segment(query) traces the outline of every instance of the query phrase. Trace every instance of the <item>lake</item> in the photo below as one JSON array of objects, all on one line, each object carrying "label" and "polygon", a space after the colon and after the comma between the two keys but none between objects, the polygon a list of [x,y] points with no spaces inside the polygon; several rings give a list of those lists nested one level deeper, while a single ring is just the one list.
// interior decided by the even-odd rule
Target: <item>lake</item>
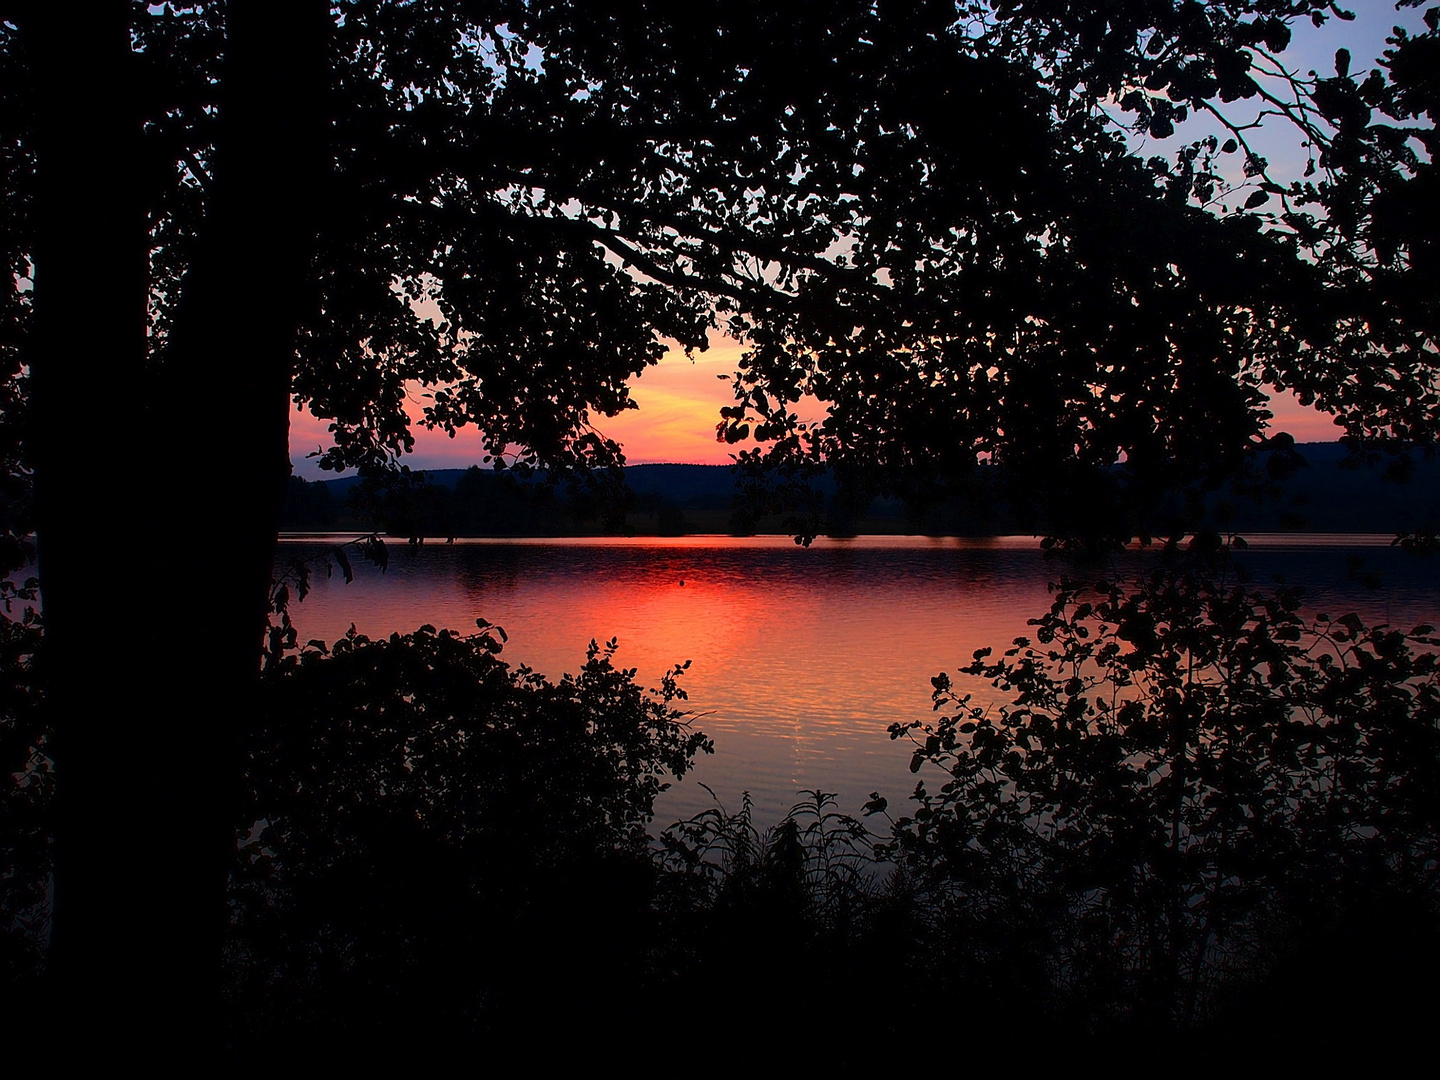
[{"label": "lake", "polygon": [[[841,808],[855,813],[874,789],[901,806],[913,788],[908,745],[889,740],[888,724],[931,715],[931,677],[963,666],[978,647],[1004,647],[1049,606],[1049,584],[1076,567],[1043,557],[1035,538],[948,539],[909,537],[822,538],[806,550],[786,537],[707,537],[462,541],[449,544],[390,544],[386,573],[355,558],[353,584],[318,573],[310,596],[290,611],[301,638],[334,641],[351,625],[373,639],[427,624],[470,633],[478,617],[503,626],[510,637],[502,656],[555,679],[582,666],[588,641],[618,638],[617,665],[633,667],[650,687],[676,662],[693,661],[682,681],[698,726],[714,739],[716,750],[656,805],[661,825],[715,805],[703,782],[733,812],[748,789],[761,824],[776,822],[807,788],[838,793]],[[1388,535],[1255,535],[1240,559],[1259,585],[1278,577],[1306,587],[1309,610],[1338,615],[1354,610],[1367,620],[1404,626],[1440,619],[1440,576],[1434,563],[1390,548]],[[311,536],[282,539],[280,559],[321,555],[325,546],[351,537]],[[1137,568],[1154,553],[1128,552],[1111,561],[1123,569]],[[1380,574],[1382,589],[1366,587],[1363,574]]]}]

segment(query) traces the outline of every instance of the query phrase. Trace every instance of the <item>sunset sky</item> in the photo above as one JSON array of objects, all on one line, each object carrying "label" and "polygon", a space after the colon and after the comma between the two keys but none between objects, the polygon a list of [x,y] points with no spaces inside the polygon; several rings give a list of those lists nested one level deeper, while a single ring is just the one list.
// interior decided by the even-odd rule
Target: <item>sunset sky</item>
[{"label": "sunset sky", "polygon": [[[630,463],[677,463],[728,464],[737,447],[715,441],[719,407],[731,402],[731,380],[742,346],[731,338],[719,338],[706,352],[694,354],[693,361],[676,348],[632,384],[634,398],[640,407],[613,418],[596,418],[595,425],[602,433],[622,443]],[[474,429],[463,430],[453,440],[443,433],[415,427],[416,451],[406,462],[413,468],[461,468],[480,463],[484,453]],[[325,423],[307,413],[291,413],[291,451],[296,473],[307,478],[325,477],[305,455],[320,445],[330,445]],[[418,391],[412,397],[412,415],[419,415],[421,404]]]},{"label": "sunset sky", "polygon": [[[731,338],[717,337],[708,351],[689,358],[676,348],[631,385],[639,408],[612,419],[599,418],[596,428],[622,444],[632,464],[661,462],[727,464],[737,448],[715,441],[719,407],[731,403],[730,379],[742,346]],[[1364,72],[1381,53],[1392,24],[1421,29],[1420,14],[1414,10],[1395,11],[1391,0],[1354,0],[1355,21],[1347,23],[1332,21],[1318,31],[1302,20],[1294,24],[1294,39],[1285,59],[1301,73],[1313,69],[1324,75],[1331,74],[1335,49],[1344,44],[1354,54],[1353,70]],[[478,464],[483,454],[477,433],[470,429],[453,438],[417,427],[415,452],[406,462],[416,469],[455,468]],[[1290,432],[1299,442],[1332,441],[1340,434],[1330,418],[1303,407],[1286,393],[1274,399],[1272,429]],[[291,414],[291,450],[296,474],[310,478],[325,477],[305,455],[330,442],[325,424],[306,412]],[[1264,147],[1273,164],[1299,163],[1302,153],[1292,136]],[[1177,145],[1206,133],[1185,124],[1172,141]],[[421,401],[417,390],[411,415],[419,415]]]},{"label": "sunset sky", "polygon": [[[599,430],[623,444],[629,463],[729,464],[737,448],[715,441],[719,407],[731,403],[731,378],[742,346],[726,337],[690,360],[677,348],[631,385],[639,409],[596,422]],[[464,468],[479,463],[483,453],[477,433],[471,428],[452,438],[416,426],[416,451],[406,462],[414,469]],[[1305,408],[1287,394],[1275,399],[1273,429],[1288,431],[1300,442],[1332,441],[1339,436],[1331,418]],[[329,443],[326,425],[308,413],[291,413],[292,460],[297,474],[310,479],[327,477],[304,454]],[[412,412],[419,415],[418,394]]]}]

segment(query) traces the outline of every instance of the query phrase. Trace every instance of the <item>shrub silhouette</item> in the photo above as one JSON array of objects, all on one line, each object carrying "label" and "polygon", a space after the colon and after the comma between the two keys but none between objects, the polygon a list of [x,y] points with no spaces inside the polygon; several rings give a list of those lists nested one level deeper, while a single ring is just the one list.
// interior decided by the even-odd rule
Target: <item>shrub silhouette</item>
[{"label": "shrub silhouette", "polygon": [[[771,829],[719,807],[650,836],[655,796],[711,744],[688,724],[678,665],[650,692],[612,661],[616,643],[592,644],[578,673],[554,682],[500,659],[504,631],[483,622],[471,636],[427,627],[374,642],[353,631],[334,645],[298,648],[282,603],[258,710],[245,734],[245,809],[231,885],[226,980],[232,1047],[243,1054],[285,1047],[348,1057],[397,1052],[421,1039],[430,1053],[548,1038],[563,1023],[572,1046],[615,1037],[657,1001],[684,1000],[695,1018],[726,1016],[738,1005],[780,1021],[813,995],[798,1055],[817,1062],[854,1054],[853,1007],[888,988],[863,1042],[877,1063],[927,1007],[953,1015],[1011,1000],[1025,1009],[986,1013],[988,1037],[972,1053],[999,1052],[1042,1021],[1054,1045],[1131,1028],[1153,1034],[1211,1028],[1227,1047],[1293,1033],[1333,1048],[1324,1017],[1363,1009],[1367,1033],[1420,1031],[1431,997],[1408,990],[1440,960],[1440,638],[1430,626],[1399,629],[1305,612],[1298,591],[1251,589],[1222,552],[1167,556],[1137,580],[1062,581],[1049,610],[999,658],[982,649],[957,679],[935,677],[935,719],[890,729],[913,743],[916,797],[883,844],[824,791],[812,791]],[[3,955],[10,989],[23,991],[42,961],[53,798],[31,666],[43,643],[33,622],[4,622],[6,743],[31,755],[5,789]],[[653,1034],[655,1049],[693,1050],[689,1025]],[[889,814],[876,793],[866,812]]]},{"label": "shrub silhouette", "polygon": [[232,1012],[248,1025],[240,1042],[291,1040],[324,1050],[392,1049],[417,1036],[440,1042],[552,1022],[556,1010],[574,1007],[573,1023],[603,1025],[608,1001],[628,1000],[615,990],[643,973],[654,872],[647,830],[656,796],[711,744],[678,711],[680,666],[649,693],[611,661],[616,643],[591,644],[580,672],[556,682],[498,659],[503,631],[482,623],[482,632],[468,637],[429,627],[376,642],[352,632],[328,650],[317,646],[283,656],[265,679],[264,708],[247,744],[248,811],[239,867],[231,884],[234,919],[229,953]]},{"label": "shrub silhouette", "polygon": [[[735,1039],[716,1052],[728,1065],[775,1072],[788,1065],[807,1068],[893,1063],[894,1044],[885,1036],[890,1025],[904,1016],[900,1007],[866,1018],[863,1036],[856,1031],[856,1011],[883,986],[894,992],[917,989],[904,981],[911,959],[913,908],[887,886],[883,868],[875,865],[875,837],[863,822],[839,810],[835,794],[817,790],[800,791],[801,798],[780,821],[767,827],[755,823],[748,793],[735,814],[718,805],[661,832],[659,857],[664,870],[655,902],[664,950],[658,958],[668,996],[685,1001],[690,1014],[702,1018],[732,1017],[739,1010],[765,1025],[755,1040]],[[686,1031],[676,1033],[675,1052],[692,1054]]]},{"label": "shrub silhouette", "polygon": [[934,678],[936,721],[892,725],[891,736],[914,742],[915,808],[895,821],[891,853],[908,870],[951,976],[978,986],[995,976],[1089,1031],[1122,1023],[1190,1025],[1220,1014],[1234,994],[1268,976],[1285,957],[1323,952],[1322,936],[1364,911],[1407,910],[1416,943],[1434,936],[1440,845],[1440,697],[1434,628],[1366,627],[1358,617],[1306,616],[1298,591],[1259,592],[1238,581],[1222,554],[1220,564],[1167,560],[1134,582],[1062,582],[1048,611],[999,658],[979,649],[959,685],[943,674]]},{"label": "shrub silhouette", "polygon": [[[0,613],[0,882],[0,994],[7,995],[0,1007],[9,1006],[8,995],[20,989],[15,998],[22,1001],[33,977],[41,970],[49,926],[48,887],[52,864],[54,778],[41,699],[33,666],[41,641],[39,614],[28,608],[18,614]],[[0,591],[13,596],[13,591],[0,587]]]}]

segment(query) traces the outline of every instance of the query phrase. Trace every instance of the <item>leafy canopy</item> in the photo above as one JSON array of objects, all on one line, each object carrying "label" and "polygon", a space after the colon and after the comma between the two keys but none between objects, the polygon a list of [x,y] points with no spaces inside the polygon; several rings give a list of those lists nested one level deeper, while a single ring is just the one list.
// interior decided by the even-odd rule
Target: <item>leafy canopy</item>
[{"label": "leafy canopy", "polygon": [[[626,384],[675,341],[692,350],[723,329],[748,344],[720,436],[760,438],[767,465],[825,461],[860,478],[908,490],[943,486],[987,458],[1039,475],[1065,462],[1196,473],[1228,467],[1266,432],[1266,385],[1293,389],[1363,439],[1431,440],[1440,408],[1435,382],[1434,213],[1435,8],[1420,35],[1400,34],[1375,72],[1353,71],[1342,47],[1332,76],[1291,72],[1283,54],[1294,23],[1348,18],[1322,0],[1099,4],[1067,2],[775,5],[727,2],[599,4],[357,0],[333,4],[325,107],[329,147],[293,386],[295,400],[334,422],[325,466],[379,465],[411,445],[406,395],[423,386],[424,421],[449,431],[475,423],[492,455],[602,464],[619,454],[595,423],[631,405]],[[164,379],[167,338],[202,229],[214,167],[226,4],[134,6],[134,69],[148,182],[153,378]],[[33,184],[22,33],[3,21],[5,256],[16,284],[3,295],[5,364],[13,378],[23,361]],[[1256,118],[1293,125],[1310,157],[1303,177],[1279,177],[1254,146]],[[1145,151],[1200,115],[1215,132],[1156,157]],[[805,395],[824,416],[806,422]]]}]

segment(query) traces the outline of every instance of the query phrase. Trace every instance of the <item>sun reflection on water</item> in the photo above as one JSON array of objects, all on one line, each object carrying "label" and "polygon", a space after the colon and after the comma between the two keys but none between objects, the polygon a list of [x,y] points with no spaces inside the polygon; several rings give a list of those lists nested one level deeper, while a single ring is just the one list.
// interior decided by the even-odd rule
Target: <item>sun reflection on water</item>
[{"label": "sun reflection on water", "polygon": [[[466,631],[481,617],[504,627],[510,637],[503,656],[555,678],[582,665],[588,641],[619,638],[616,660],[651,686],[676,662],[693,661],[682,682],[700,727],[715,739],[716,753],[664,798],[658,814],[668,821],[710,806],[702,781],[734,810],[744,789],[752,792],[759,821],[774,821],[810,787],[839,793],[842,808],[855,811],[874,789],[901,803],[913,788],[907,747],[890,742],[887,726],[931,713],[931,676],[961,667],[981,646],[1004,647],[1048,606],[1048,585],[1068,568],[1044,559],[1033,538],[965,540],[894,536],[818,542],[807,550],[784,538],[687,537],[676,539],[485,541],[392,546],[388,572],[357,564],[353,585],[319,575],[313,594],[291,610],[301,638],[335,639],[352,623],[374,638],[426,624]],[[1256,538],[1248,557],[1258,582],[1278,573],[1314,587],[1317,604],[1370,611],[1367,617],[1417,621],[1440,608],[1440,587],[1422,575],[1403,588],[1368,594],[1356,581],[1347,559],[1363,541],[1365,559],[1393,576],[1418,573],[1370,538],[1297,544],[1296,538]],[[314,539],[288,542],[282,555],[316,550]]]}]

